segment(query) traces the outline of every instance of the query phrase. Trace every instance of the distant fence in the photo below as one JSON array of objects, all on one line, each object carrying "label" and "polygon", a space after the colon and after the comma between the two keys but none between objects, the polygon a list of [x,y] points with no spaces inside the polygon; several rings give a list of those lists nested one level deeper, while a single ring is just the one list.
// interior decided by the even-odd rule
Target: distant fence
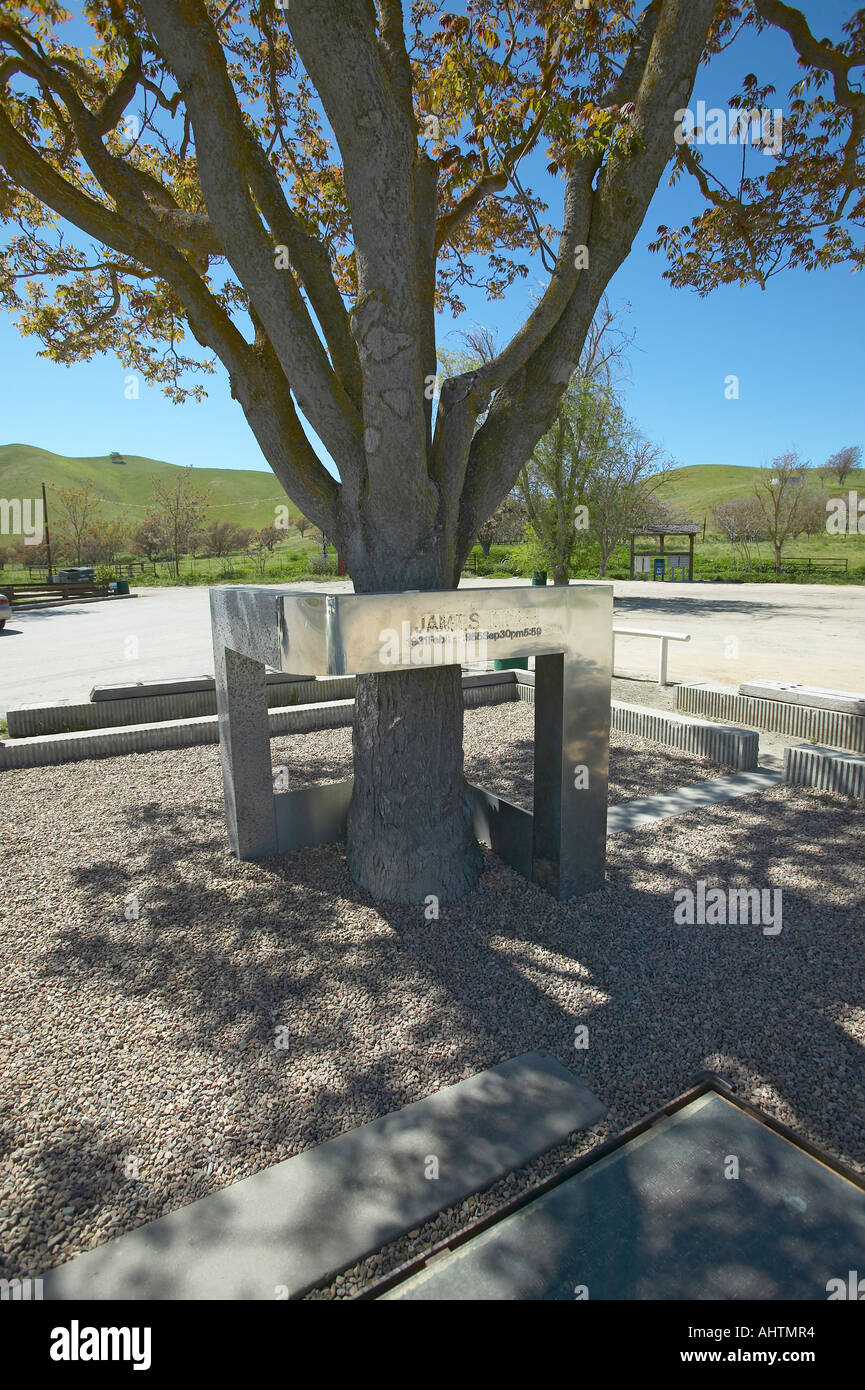
[{"label": "distant fence", "polygon": [[810,570],[814,567],[822,567],[832,568],[846,573],[848,569],[848,559],[839,557],[835,558],[825,557],[809,557],[805,558],[794,558],[782,559],[781,570],[792,569],[803,569]]},{"label": "distant fence", "polygon": [[47,599],[69,599],[108,596],[110,591],[106,586],[84,583],[42,583],[6,583],[0,579],[0,591],[6,595],[11,603]]}]

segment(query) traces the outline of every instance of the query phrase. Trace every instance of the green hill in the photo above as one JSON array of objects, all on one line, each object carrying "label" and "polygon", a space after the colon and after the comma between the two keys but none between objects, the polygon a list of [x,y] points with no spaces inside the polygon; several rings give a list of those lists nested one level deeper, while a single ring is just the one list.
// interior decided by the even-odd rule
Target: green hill
[{"label": "green hill", "polygon": [[[36,447],[22,444],[0,445],[0,497],[39,498],[42,482],[48,487],[75,488],[90,480],[97,483],[104,499],[104,510],[107,516],[122,516],[134,524],[146,515],[152,493],[152,477],[168,483],[181,471],[180,465],[121,453],[124,463],[113,462],[111,456],[80,458],[65,457]],[[195,467],[195,479],[202,492],[208,493],[207,520],[226,520],[240,526],[259,529],[274,522],[276,505],[288,505],[293,518],[299,510],[289,501],[275,475],[269,472]],[[48,495],[49,522],[52,512],[50,489]]]},{"label": "green hill", "polygon": [[[711,514],[712,508],[720,503],[753,494],[754,486],[762,471],[759,467],[720,465],[697,465],[673,469],[659,495],[671,508],[692,520],[701,523],[708,517],[709,530],[713,530]],[[857,490],[861,496],[865,496],[865,468],[850,473],[842,488],[836,480],[830,480],[822,485],[818,472],[814,469],[813,488],[827,497],[846,494],[850,490]]]}]

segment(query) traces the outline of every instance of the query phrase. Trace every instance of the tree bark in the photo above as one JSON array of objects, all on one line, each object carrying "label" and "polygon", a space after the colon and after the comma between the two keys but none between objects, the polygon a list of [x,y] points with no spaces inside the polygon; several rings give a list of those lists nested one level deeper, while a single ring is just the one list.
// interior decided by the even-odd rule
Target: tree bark
[{"label": "tree bark", "polygon": [[567,567],[559,565],[554,565],[553,570],[553,585],[569,585],[569,573]]},{"label": "tree bark", "polygon": [[460,897],[473,890],[482,867],[482,853],[475,837],[463,772],[463,702],[460,666],[443,666],[357,677],[353,740],[355,782],[347,826],[347,860],[353,879],[378,899],[415,904],[434,894],[441,901]]}]

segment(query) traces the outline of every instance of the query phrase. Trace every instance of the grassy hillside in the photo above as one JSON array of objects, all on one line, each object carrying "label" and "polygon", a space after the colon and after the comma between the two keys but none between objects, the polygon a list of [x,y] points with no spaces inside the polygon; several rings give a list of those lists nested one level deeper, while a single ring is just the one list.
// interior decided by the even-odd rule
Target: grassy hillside
[{"label": "grassy hillside", "polygon": [[[692,520],[701,523],[708,517],[708,530],[712,529],[711,510],[717,504],[753,494],[754,486],[762,470],[756,467],[736,466],[699,465],[672,469],[667,483],[659,494],[670,506]],[[865,468],[851,472],[842,488],[835,479],[821,487],[819,475],[814,471],[813,490],[827,498],[834,495],[845,495],[850,490],[857,490],[861,498],[865,496]]]},{"label": "grassy hillside", "polygon": [[[76,487],[91,479],[99,485],[106,513],[121,516],[132,527],[145,516],[151,495],[153,476],[167,482],[180,471],[177,464],[124,454],[125,463],[113,463],[110,457],[69,458],[24,444],[0,445],[0,498],[38,498],[42,481],[49,487]],[[712,508],[723,501],[751,494],[761,470],[751,467],[699,465],[673,469],[660,495],[675,513],[698,523],[709,522],[705,541],[698,535],[695,550],[699,571],[706,565],[729,567],[732,558],[729,543],[713,533]],[[298,513],[271,472],[196,467],[194,476],[203,493],[211,489],[206,521],[225,520],[240,526],[259,529],[273,522],[277,505],[288,505],[293,519]],[[851,572],[865,567],[865,534],[842,536],[821,533],[799,537],[784,546],[785,558],[846,558]],[[279,565],[301,563],[301,555],[316,546],[311,531],[302,539],[292,527],[273,558],[273,578],[298,577],[281,571]],[[202,560],[189,564],[186,582],[233,578],[232,562]],[[826,498],[853,490],[865,498],[865,469],[850,474],[842,489],[835,481],[822,486],[816,471],[813,480],[814,491]],[[764,541],[754,549],[754,560],[769,565],[772,548]],[[627,565],[627,545],[614,558],[613,565]],[[258,571],[240,569],[237,578],[254,579]],[[51,494],[49,490],[49,520],[52,514]],[[154,578],[164,583],[161,572]]]},{"label": "grassy hillside", "polygon": [[[110,457],[70,458],[24,444],[0,445],[0,497],[39,497],[42,482],[48,487],[75,488],[90,480],[97,483],[104,498],[104,510],[107,515],[122,515],[133,523],[144,518],[152,492],[151,477],[168,483],[181,470],[179,465],[123,453],[124,464],[113,463]],[[225,520],[241,526],[261,528],[274,522],[276,505],[288,505],[293,518],[299,510],[288,500],[277,478],[270,472],[197,467],[194,471],[196,481],[202,492],[210,492],[206,521]],[[49,521],[51,517],[51,491],[48,495]]]}]

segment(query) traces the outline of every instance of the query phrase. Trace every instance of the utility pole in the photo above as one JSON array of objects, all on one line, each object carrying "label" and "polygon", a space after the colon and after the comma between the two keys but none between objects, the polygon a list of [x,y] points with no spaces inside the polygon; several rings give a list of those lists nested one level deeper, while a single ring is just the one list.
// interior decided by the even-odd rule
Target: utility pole
[{"label": "utility pole", "polygon": [[53,575],[47,506],[46,487],[43,481],[41,486],[42,490],[43,508],[43,519],[48,560],[48,584],[53,583]]}]

